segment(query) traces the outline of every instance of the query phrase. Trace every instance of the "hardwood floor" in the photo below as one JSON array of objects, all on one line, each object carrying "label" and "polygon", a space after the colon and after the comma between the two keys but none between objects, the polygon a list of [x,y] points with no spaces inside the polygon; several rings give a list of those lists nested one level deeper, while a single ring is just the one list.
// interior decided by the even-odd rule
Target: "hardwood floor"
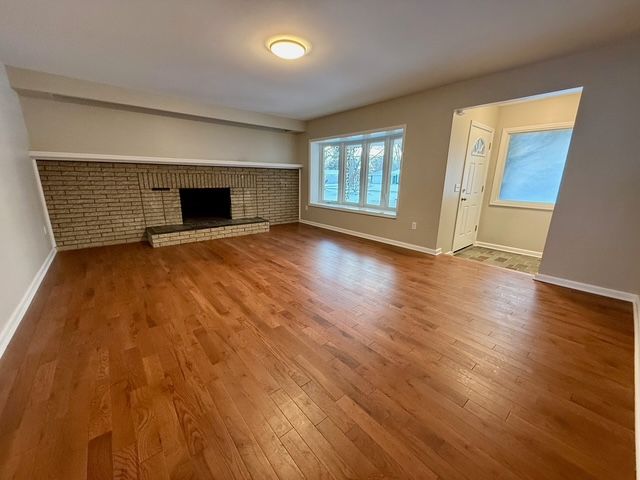
[{"label": "hardwood floor", "polygon": [[274,226],[271,233],[155,249],[141,243],[60,253],[0,364],[0,478],[5,479],[233,479],[366,479],[631,479],[634,475],[633,321],[630,304],[534,282],[526,276],[447,256],[432,257],[300,225]]}]

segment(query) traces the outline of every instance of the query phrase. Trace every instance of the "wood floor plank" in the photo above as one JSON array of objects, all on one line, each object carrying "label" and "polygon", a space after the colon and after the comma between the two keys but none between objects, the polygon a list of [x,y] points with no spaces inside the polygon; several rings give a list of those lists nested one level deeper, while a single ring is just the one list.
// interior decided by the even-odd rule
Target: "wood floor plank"
[{"label": "wood floor plank", "polygon": [[212,396],[215,400],[216,404],[222,415],[227,429],[235,444],[246,467],[254,478],[277,479],[277,475],[273,469],[250,428],[246,423],[240,412],[222,382],[217,380],[210,383],[209,386]]},{"label": "wood floor plank", "polygon": [[635,476],[633,355],[634,341],[632,310],[629,303],[535,282],[528,276],[447,256],[435,257],[300,225],[273,226],[270,233],[154,249],[139,243],[59,253],[0,363],[0,479],[214,479],[234,480],[302,478],[311,479],[543,479],[628,480]]},{"label": "wood floor plank", "polygon": [[99,480],[112,480],[113,472],[112,446],[111,439],[111,433],[108,432],[93,438],[89,441],[88,450],[87,475],[88,478]]},{"label": "wood floor plank", "polygon": [[350,467],[310,420],[306,417],[304,413],[285,391],[279,390],[272,394],[275,401],[294,427],[297,432],[318,458],[336,479],[355,479],[359,478],[358,473],[354,472]]}]

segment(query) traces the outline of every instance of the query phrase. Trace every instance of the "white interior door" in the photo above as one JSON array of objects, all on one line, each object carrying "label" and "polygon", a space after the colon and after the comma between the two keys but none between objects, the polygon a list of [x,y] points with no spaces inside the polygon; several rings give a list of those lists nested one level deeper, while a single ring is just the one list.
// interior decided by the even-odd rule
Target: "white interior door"
[{"label": "white interior door", "polygon": [[453,244],[453,252],[473,244],[476,238],[479,219],[485,185],[490,152],[494,133],[493,129],[476,122],[472,121],[469,134],[465,160],[465,164],[461,186]]}]

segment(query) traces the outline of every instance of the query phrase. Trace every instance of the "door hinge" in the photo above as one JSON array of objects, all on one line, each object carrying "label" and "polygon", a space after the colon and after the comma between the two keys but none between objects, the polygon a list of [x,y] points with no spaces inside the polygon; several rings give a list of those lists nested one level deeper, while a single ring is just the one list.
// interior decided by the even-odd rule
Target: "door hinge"
[{"label": "door hinge", "polygon": [[481,193],[483,193],[485,186],[483,185],[481,189]]},{"label": "door hinge", "polygon": [[478,227],[479,226],[475,225],[475,231],[477,231]]}]

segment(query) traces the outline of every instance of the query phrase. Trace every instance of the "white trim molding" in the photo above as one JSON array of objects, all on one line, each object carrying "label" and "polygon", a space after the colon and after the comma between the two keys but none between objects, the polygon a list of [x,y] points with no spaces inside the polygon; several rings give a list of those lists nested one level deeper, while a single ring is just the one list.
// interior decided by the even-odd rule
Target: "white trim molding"
[{"label": "white trim molding", "polygon": [[47,235],[49,236],[50,242],[52,248],[56,248],[56,241],[54,236],[52,223],[50,217],[42,184],[36,160],[32,159],[31,161],[35,177],[40,200],[42,208],[43,214],[47,228]]},{"label": "white trim molding", "polygon": [[442,253],[441,248],[433,249],[395,240],[342,228],[326,224],[300,219],[299,223],[333,231],[373,241],[390,245],[436,256]]},{"label": "white trim molding", "polygon": [[10,316],[4,327],[0,333],[0,358],[3,355],[24,316],[27,311],[53,260],[57,252],[56,248],[52,248],[24,294],[22,298]]},{"label": "white trim molding", "polygon": [[189,165],[220,166],[229,167],[259,168],[282,169],[302,169],[302,164],[255,162],[236,160],[197,159],[149,156],[134,156],[107,154],[85,153],[57,152],[45,151],[30,151],[29,156],[35,160],[50,160],[69,161],[92,162],[136,163],[141,164],[156,164]]},{"label": "white trim molding", "polygon": [[633,302],[634,324],[634,394],[635,441],[636,463],[636,479],[640,480],[640,414],[638,413],[640,408],[640,296],[636,295]]},{"label": "white trim molding", "polygon": [[397,215],[395,211],[386,211],[369,208],[349,206],[351,205],[316,203],[311,202],[306,205],[309,207],[326,209],[360,214],[373,216],[392,219],[396,219]]},{"label": "white trim molding", "polygon": [[638,295],[632,293],[606,288],[590,284],[575,281],[549,275],[545,274],[536,274],[534,279],[541,282],[556,285],[581,291],[594,294],[616,299],[628,301],[633,303],[638,301]]},{"label": "white trim molding", "polygon": [[366,137],[378,133],[383,133],[388,131],[399,130],[403,130],[406,134],[406,123],[397,125],[353,132],[338,134],[322,137],[310,138],[308,142],[322,142],[339,138],[350,137],[360,137],[358,136]]},{"label": "white trim molding", "polygon": [[479,241],[475,241],[473,245],[477,246],[506,252],[541,258],[542,256],[542,252],[524,249],[508,246]]}]

